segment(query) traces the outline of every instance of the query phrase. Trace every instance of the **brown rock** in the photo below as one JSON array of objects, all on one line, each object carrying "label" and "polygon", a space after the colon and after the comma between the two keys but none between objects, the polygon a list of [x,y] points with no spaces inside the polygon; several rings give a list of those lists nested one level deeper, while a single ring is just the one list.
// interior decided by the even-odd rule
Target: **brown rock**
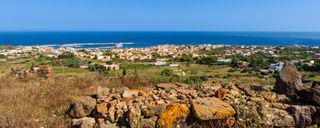
[{"label": "brown rock", "polygon": [[313,105],[320,106],[320,91],[319,87],[320,89],[319,85],[318,85],[315,83],[314,82],[311,88],[306,88],[299,91],[298,94],[302,101],[305,103]]},{"label": "brown rock", "polygon": [[227,94],[227,90],[225,89],[218,89],[215,94],[216,94],[216,97],[220,99],[223,99]]},{"label": "brown rock", "polygon": [[161,89],[168,90],[177,88],[177,85],[176,85],[172,83],[159,83],[161,84],[157,84],[156,87]]},{"label": "brown rock", "polygon": [[269,102],[275,103],[273,102],[278,102],[277,98],[277,94],[276,94],[273,92],[266,91],[262,91],[260,94],[263,98]]},{"label": "brown rock", "polygon": [[141,128],[155,128],[156,126],[157,117],[151,117],[153,118],[146,119],[142,119],[141,122]]},{"label": "brown rock", "polygon": [[122,95],[123,98],[132,98],[134,96],[138,96],[138,91],[131,90],[127,90],[123,92]]},{"label": "brown rock", "polygon": [[85,117],[91,114],[92,110],[94,109],[96,105],[96,101],[95,99],[88,96],[75,96],[77,97],[72,97],[71,99],[71,103],[69,108],[70,108],[69,114],[71,117],[78,118]]},{"label": "brown rock", "polygon": [[108,111],[107,104],[106,102],[101,102],[103,103],[98,103],[97,106],[97,112],[101,114],[101,115],[105,115],[107,112]]},{"label": "brown rock", "polygon": [[255,97],[256,95],[255,91],[251,88],[251,85],[241,84],[236,84],[235,83],[236,87],[245,92],[246,95],[250,96]]},{"label": "brown rock", "polygon": [[289,113],[283,110],[275,108],[271,108],[266,106],[265,108],[264,106],[260,112],[262,116],[263,122],[264,124],[268,126],[281,127],[293,127],[295,124],[295,122],[292,116],[289,115]]},{"label": "brown rock", "polygon": [[205,120],[220,119],[225,119],[234,115],[235,113],[235,111],[231,105],[217,98],[197,98],[199,99],[192,100],[192,104],[191,109],[195,117],[201,120]]},{"label": "brown rock", "polygon": [[82,117],[84,118],[76,119],[72,119],[72,127],[83,128],[94,128],[95,124],[95,119],[90,117]]},{"label": "brown rock", "polygon": [[276,80],[276,85],[274,89],[276,93],[283,94],[291,98],[296,98],[298,94],[298,93],[303,85],[301,78],[301,76],[299,72],[296,68],[294,64],[291,62],[287,62],[282,69],[279,74],[279,76]]},{"label": "brown rock", "polygon": [[316,108],[312,106],[300,106],[294,105],[290,107],[287,110],[293,117],[295,119],[296,123],[295,127],[303,127],[310,126],[312,123],[312,115],[316,112]]}]

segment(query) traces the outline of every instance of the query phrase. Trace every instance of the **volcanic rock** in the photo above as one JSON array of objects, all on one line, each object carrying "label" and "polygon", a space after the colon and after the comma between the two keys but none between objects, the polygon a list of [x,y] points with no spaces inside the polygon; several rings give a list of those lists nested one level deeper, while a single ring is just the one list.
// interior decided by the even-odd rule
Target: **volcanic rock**
[{"label": "volcanic rock", "polygon": [[283,94],[284,94],[290,98],[296,98],[298,94],[298,93],[303,85],[301,78],[301,76],[299,72],[295,66],[292,62],[287,62],[282,69],[279,74],[279,75],[276,80],[276,85],[274,89],[276,93]]}]

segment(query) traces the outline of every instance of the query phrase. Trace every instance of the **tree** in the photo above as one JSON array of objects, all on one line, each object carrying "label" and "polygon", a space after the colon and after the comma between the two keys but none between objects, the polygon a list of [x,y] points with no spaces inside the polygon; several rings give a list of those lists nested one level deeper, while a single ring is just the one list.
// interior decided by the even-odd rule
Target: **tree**
[{"label": "tree", "polygon": [[63,52],[62,54],[58,56],[59,59],[63,59],[74,58],[75,56],[73,53],[69,52]]},{"label": "tree", "polygon": [[255,54],[254,54],[246,58],[246,59],[250,64],[250,66],[256,69],[261,68],[267,68],[269,64],[269,59],[268,61],[269,56],[267,54],[261,53],[257,53]]}]

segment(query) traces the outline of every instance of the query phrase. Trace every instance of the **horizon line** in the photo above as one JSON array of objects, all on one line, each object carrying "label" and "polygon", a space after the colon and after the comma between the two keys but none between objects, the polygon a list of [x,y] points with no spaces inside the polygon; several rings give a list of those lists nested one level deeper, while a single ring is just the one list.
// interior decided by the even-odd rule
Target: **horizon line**
[{"label": "horizon line", "polygon": [[284,33],[282,32],[291,33],[301,33],[299,32],[308,33],[320,33],[320,31],[271,31],[265,30],[267,31],[242,31],[238,30],[230,31],[212,31],[202,30],[204,31],[198,30],[149,30],[130,30],[31,30],[15,31],[8,30],[10,31],[0,31],[0,33],[20,32],[277,32]]}]

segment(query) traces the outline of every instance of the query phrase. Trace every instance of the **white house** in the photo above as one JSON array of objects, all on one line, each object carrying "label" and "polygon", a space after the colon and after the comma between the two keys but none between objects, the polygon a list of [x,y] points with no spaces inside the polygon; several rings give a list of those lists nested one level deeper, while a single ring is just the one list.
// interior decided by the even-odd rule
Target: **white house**
[{"label": "white house", "polygon": [[281,63],[274,64],[270,64],[269,69],[269,71],[273,72],[276,71],[281,71],[284,65],[284,62],[279,62]]}]

